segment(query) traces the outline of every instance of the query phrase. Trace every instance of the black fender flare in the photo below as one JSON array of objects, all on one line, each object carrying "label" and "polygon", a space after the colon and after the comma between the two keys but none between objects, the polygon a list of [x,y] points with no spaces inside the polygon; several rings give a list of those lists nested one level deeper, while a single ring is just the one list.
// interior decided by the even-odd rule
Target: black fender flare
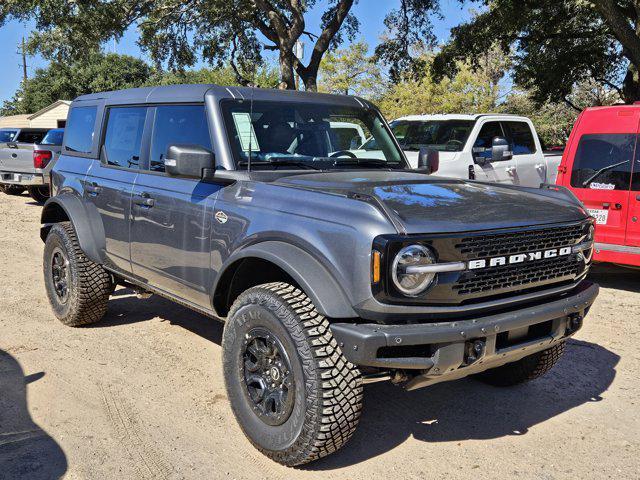
[{"label": "black fender flare", "polygon": [[[92,261],[99,264],[104,264],[103,253],[105,249],[105,237],[104,228],[99,214],[95,207],[92,203],[87,204],[74,194],[64,193],[55,196],[46,201],[41,214],[41,237],[44,241],[51,225],[65,220],[65,216],[72,223],[76,233],[80,247],[87,257]],[[61,215],[60,208],[65,214]]]},{"label": "black fender flare", "polygon": [[280,241],[264,241],[238,250],[227,259],[216,278],[212,291],[214,295],[219,286],[218,282],[224,275],[227,268],[243,258],[259,258],[270,262],[276,265],[288,274],[312,300],[317,310],[325,316],[332,318],[354,318],[358,316],[343,288],[325,266],[311,254],[299,247]]}]

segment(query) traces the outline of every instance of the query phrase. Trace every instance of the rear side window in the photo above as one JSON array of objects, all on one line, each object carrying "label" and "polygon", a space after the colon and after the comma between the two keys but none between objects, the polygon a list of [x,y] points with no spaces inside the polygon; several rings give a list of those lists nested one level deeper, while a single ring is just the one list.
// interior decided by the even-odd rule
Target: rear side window
[{"label": "rear side window", "polygon": [[150,171],[165,172],[164,160],[168,147],[173,144],[182,144],[199,145],[211,151],[211,143],[204,105],[172,105],[156,107],[155,119],[152,137],[150,159]]},{"label": "rear side window", "polygon": [[603,190],[628,190],[630,186],[632,166],[636,141],[636,134],[590,134],[581,136],[575,156],[571,178],[571,186],[577,188],[587,188]]},{"label": "rear side window", "polygon": [[92,106],[86,107],[73,107],[70,111],[67,120],[65,145],[65,149],[72,152],[87,153],[91,152],[94,136],[94,129],[97,111],[97,107]]},{"label": "rear side window", "polygon": [[532,154],[536,151],[534,138],[530,126],[524,122],[502,122],[505,128],[505,132],[509,143],[512,147],[513,154],[516,155]]},{"label": "rear side window", "polygon": [[18,143],[40,143],[44,137],[46,133],[45,131],[21,131],[18,135],[15,141]]},{"label": "rear side window", "polygon": [[105,151],[105,156],[103,160],[109,165],[125,168],[138,168],[140,160],[141,146],[147,108],[145,107],[118,107],[109,109],[104,143]]}]

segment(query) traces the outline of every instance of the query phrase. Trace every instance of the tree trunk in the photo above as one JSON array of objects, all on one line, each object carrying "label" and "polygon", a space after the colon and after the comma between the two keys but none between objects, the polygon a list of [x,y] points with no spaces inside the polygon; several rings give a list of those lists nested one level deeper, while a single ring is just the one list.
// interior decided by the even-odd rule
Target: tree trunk
[{"label": "tree trunk", "polygon": [[281,80],[278,87],[279,89],[283,89],[296,90],[295,79],[294,75],[292,54],[291,51],[280,50],[279,58],[280,76]]},{"label": "tree trunk", "polygon": [[625,103],[632,103],[636,101],[640,101],[640,74],[639,76],[640,68],[636,65],[630,63],[626,74],[623,82],[622,91]]}]

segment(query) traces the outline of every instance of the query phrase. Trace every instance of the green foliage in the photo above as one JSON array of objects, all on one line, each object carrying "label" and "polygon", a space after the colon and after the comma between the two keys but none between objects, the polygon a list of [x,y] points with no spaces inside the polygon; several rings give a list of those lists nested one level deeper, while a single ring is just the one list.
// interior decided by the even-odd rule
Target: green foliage
[{"label": "green foliage", "polygon": [[444,47],[437,57],[433,67],[436,78],[453,75],[460,60],[467,60],[477,67],[477,56],[497,42],[505,54],[511,54],[513,62],[513,78],[519,87],[530,90],[532,99],[538,104],[562,101],[570,95],[576,83],[592,80],[612,90],[620,90],[627,102],[640,96],[640,84],[637,72],[640,65],[640,2],[636,0],[493,0],[489,2],[473,0],[489,7],[468,23],[452,28],[452,41]]},{"label": "green foliage", "polygon": [[450,113],[486,113],[496,110],[500,92],[499,77],[489,68],[473,72],[468,64],[463,63],[457,64],[457,73],[451,78],[445,77],[438,81],[434,81],[431,74],[432,56],[423,57],[424,66],[418,80],[410,76],[391,86],[384,94],[379,101],[379,106],[386,116],[391,119],[406,115],[417,114]]},{"label": "green foliage", "polygon": [[[166,72],[160,75],[156,75],[146,83],[149,85],[199,84],[212,84],[230,86],[240,86],[236,74],[231,66],[228,64],[218,68],[203,68],[195,70],[186,70],[175,72]],[[279,81],[279,77],[277,69],[267,65],[256,69],[255,75],[248,73],[244,74],[252,79],[252,83],[261,88],[277,88]]]},{"label": "green foliage", "polygon": [[320,70],[319,81],[319,91],[330,93],[365,96],[369,98],[377,98],[386,86],[380,68],[374,58],[368,55],[368,45],[363,40],[350,45],[346,48],[329,52],[323,59]]}]

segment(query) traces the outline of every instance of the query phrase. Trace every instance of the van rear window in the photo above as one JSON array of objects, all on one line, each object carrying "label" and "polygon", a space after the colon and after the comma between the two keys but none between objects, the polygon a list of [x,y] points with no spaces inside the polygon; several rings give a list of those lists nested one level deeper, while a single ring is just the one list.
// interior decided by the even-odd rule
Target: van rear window
[{"label": "van rear window", "polygon": [[633,134],[588,134],[581,137],[574,160],[571,178],[571,186],[575,188],[586,188],[602,190],[628,190],[630,186],[632,169],[637,136]]},{"label": "van rear window", "polygon": [[72,152],[90,153],[92,148],[94,135],[94,128],[97,111],[97,107],[92,106],[86,107],[73,107],[68,115],[65,139],[65,149]]}]

